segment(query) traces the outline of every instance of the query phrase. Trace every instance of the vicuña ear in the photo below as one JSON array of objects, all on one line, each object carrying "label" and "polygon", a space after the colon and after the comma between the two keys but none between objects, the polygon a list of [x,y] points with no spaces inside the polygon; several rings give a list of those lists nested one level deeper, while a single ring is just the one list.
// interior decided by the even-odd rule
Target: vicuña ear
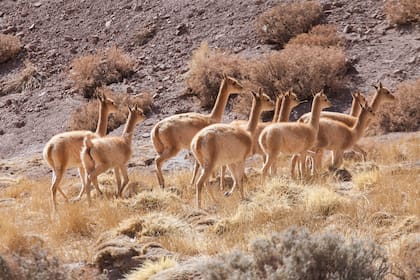
[{"label": "vicu\u00f1a ear", "polygon": [[258,94],[251,90],[251,93],[254,98],[257,98],[258,96]]},{"label": "vicu\u00f1a ear", "polygon": [[227,75],[224,71],[222,77],[224,78],[222,79],[227,79]]},{"label": "vicu\u00f1a ear", "polygon": [[380,88],[374,84],[371,85],[377,90]]},{"label": "vicu\u00f1a ear", "polygon": [[258,90],[258,96],[261,96],[263,93],[263,89],[260,87]]},{"label": "vicu\u00f1a ear", "polygon": [[352,96],[355,100],[357,97],[357,93],[351,93]]},{"label": "vicu\u00f1a ear", "polygon": [[379,83],[379,89],[382,89],[383,87],[382,83],[380,81]]}]

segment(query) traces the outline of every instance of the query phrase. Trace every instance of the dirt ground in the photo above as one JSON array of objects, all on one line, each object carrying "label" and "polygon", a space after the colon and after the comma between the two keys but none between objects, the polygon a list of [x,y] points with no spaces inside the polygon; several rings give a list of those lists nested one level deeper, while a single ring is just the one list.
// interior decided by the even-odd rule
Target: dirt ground
[{"label": "dirt ground", "polygon": [[[256,37],[254,19],[278,1],[248,0],[219,1],[179,0],[112,1],[108,0],[76,1],[16,1],[6,0],[0,2],[0,32],[19,36],[25,48],[17,59],[0,65],[0,80],[5,81],[20,71],[26,59],[32,62],[44,76],[42,86],[37,89],[0,97],[0,175],[10,178],[17,175],[43,176],[50,172],[43,162],[41,154],[44,144],[55,134],[69,129],[69,117],[72,111],[87,101],[74,90],[69,74],[72,59],[111,46],[119,46],[136,60],[135,74],[121,83],[110,86],[115,90],[124,91],[131,86],[134,94],[143,91],[154,93],[153,110],[147,121],[137,127],[135,134],[134,154],[131,167],[144,168],[144,161],[154,157],[149,138],[150,128],[159,120],[174,113],[190,111],[202,111],[196,98],[179,98],[186,90],[185,77],[189,68],[188,64],[193,50],[206,40],[211,47],[227,48],[238,54],[250,57],[269,52],[272,46],[262,44]],[[374,91],[371,85],[380,81],[393,91],[400,82],[420,77],[420,25],[398,28],[390,24],[383,13],[383,1],[363,0],[348,1],[337,0],[333,1],[321,1],[324,13],[323,22],[336,24],[347,40],[346,54],[353,68],[348,77],[347,92],[359,91],[369,95]],[[150,41],[141,46],[135,43],[135,35],[138,30],[149,25],[157,26],[157,33]],[[183,154],[173,161],[166,168],[181,167],[188,164]],[[336,109],[343,111],[348,109],[348,99],[334,100]],[[112,133],[120,134],[121,128]],[[228,114],[228,118],[233,118],[233,114]]]}]

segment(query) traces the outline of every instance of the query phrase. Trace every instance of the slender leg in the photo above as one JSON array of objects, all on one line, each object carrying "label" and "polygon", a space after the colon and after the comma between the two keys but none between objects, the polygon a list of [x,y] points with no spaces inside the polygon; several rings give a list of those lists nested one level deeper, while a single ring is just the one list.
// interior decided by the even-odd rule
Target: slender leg
[{"label": "slender leg", "polygon": [[159,184],[161,188],[164,188],[165,186],[164,178],[162,174],[162,166],[164,162],[173,157],[179,152],[179,149],[177,149],[173,147],[170,148],[165,150],[162,154],[158,155],[155,161],[156,163],[156,173],[158,178]]},{"label": "slender leg", "polygon": [[231,196],[233,193],[236,187],[239,187],[240,195],[242,199],[244,198],[243,187],[242,183],[244,171],[244,162],[238,162],[240,163],[236,163],[228,165],[228,167],[233,177],[234,183],[230,191],[226,192],[224,196]]},{"label": "slender leg", "polygon": [[264,186],[265,182],[265,178],[267,175],[270,168],[273,164],[273,163],[276,159],[276,157],[271,155],[268,155],[265,162],[262,170],[262,174],[261,185]]},{"label": "slender leg", "polygon": [[295,169],[296,171],[296,165],[298,165],[297,167],[299,172],[299,165],[301,158],[300,160],[300,155],[296,154],[295,153],[292,157],[291,162],[291,178],[294,179],[296,178],[296,174]]},{"label": "slender leg", "polygon": [[82,196],[85,191],[86,187],[86,181],[87,181],[85,169],[83,167],[79,167],[78,169],[79,173],[80,178],[81,176],[81,181],[82,187],[79,193],[75,199],[73,200],[76,201],[80,200]]},{"label": "slender leg", "polygon": [[198,179],[196,186],[196,207],[200,209],[201,207],[201,195],[202,189],[205,183],[207,183],[209,178],[210,177],[213,170],[212,166],[205,166],[207,167],[202,166],[201,171],[201,173]]},{"label": "slender leg", "polygon": [[313,161],[314,161],[313,171],[314,173],[318,173],[319,170],[322,170],[322,162],[324,151],[324,149],[320,148],[315,150],[315,153]]},{"label": "slender leg", "polygon": [[343,151],[333,151],[333,162],[332,167],[333,169],[337,169],[340,168],[343,162]]},{"label": "slender leg", "polygon": [[195,160],[194,164],[193,175],[191,181],[191,183],[190,183],[192,187],[194,186],[197,176],[200,165],[198,162],[198,161]]},{"label": "slender leg", "polygon": [[56,200],[56,196],[57,188],[63,196],[67,199],[67,197],[62,193],[60,188],[59,185],[62,179],[64,171],[64,168],[58,168],[54,170],[53,171],[51,189],[51,201],[52,211],[55,212],[56,210],[57,203]]},{"label": "slender leg", "polygon": [[115,167],[114,169],[114,173],[117,185],[117,194],[118,194],[121,188],[121,180],[120,171],[118,167]]},{"label": "slender leg", "polygon": [[126,166],[124,166],[120,167],[120,168],[123,178],[121,189],[119,191],[118,196],[121,197],[125,187],[126,187],[129,181],[129,179]]},{"label": "slender leg", "polygon": [[225,178],[226,170],[226,166],[223,165],[220,169],[220,179],[219,186],[221,191],[223,191],[225,187]]},{"label": "slender leg", "polygon": [[367,152],[363,150],[360,146],[356,144],[357,145],[354,145],[352,149],[357,152],[361,154],[362,160],[364,163],[366,160],[367,156]]},{"label": "slender leg", "polygon": [[91,205],[91,198],[90,194],[92,181],[95,186],[95,188],[99,189],[97,178],[97,177],[108,169],[109,168],[103,165],[97,165],[93,170],[89,170],[87,171],[86,182],[86,192],[88,199],[88,203],[90,207]]}]

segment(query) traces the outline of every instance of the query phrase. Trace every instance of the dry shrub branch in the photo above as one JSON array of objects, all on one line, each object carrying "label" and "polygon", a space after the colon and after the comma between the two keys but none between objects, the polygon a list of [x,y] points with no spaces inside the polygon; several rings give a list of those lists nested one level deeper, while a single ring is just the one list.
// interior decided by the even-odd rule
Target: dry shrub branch
[{"label": "dry shrub branch", "polygon": [[28,89],[40,88],[42,82],[43,76],[31,62],[25,61],[24,63],[25,67],[22,71],[18,73],[15,77],[10,80],[3,82],[1,82],[0,87],[0,96],[6,95],[12,93],[18,93]]},{"label": "dry shrub branch", "polygon": [[[114,113],[109,117],[108,128],[108,132],[113,130],[125,123],[128,115],[128,106],[132,106],[136,105],[143,109],[147,113],[150,109],[152,98],[151,94],[146,92],[133,96],[123,93],[115,93],[106,87],[104,86],[96,90],[97,94],[101,94],[102,93],[115,101],[120,111]],[[88,130],[95,131],[97,125],[99,112],[97,102],[89,102],[73,111],[70,118],[70,130]]]},{"label": "dry shrub branch", "polygon": [[345,38],[342,36],[340,36],[335,25],[327,24],[323,25],[317,25],[312,28],[309,33],[304,33],[300,34],[293,38],[289,41],[288,45],[294,45],[292,44],[299,45],[315,46],[326,47],[343,47],[345,44]]},{"label": "dry shrub branch", "polygon": [[120,49],[115,46],[104,51],[74,59],[71,66],[72,70],[70,73],[71,78],[74,80],[75,86],[84,97],[91,98],[96,88],[104,84],[108,84],[120,81],[131,74],[134,68],[134,60],[131,58]]},{"label": "dry shrub branch", "polygon": [[384,10],[390,21],[394,23],[399,25],[408,24],[412,22],[420,22],[420,1],[416,0],[387,0],[384,6]]},{"label": "dry shrub branch", "polygon": [[1,63],[5,62],[14,57],[18,54],[22,46],[20,41],[18,37],[11,35],[0,34],[0,63]]},{"label": "dry shrub branch", "polygon": [[263,41],[268,43],[277,44],[281,46],[288,42],[289,39],[301,33],[306,32],[318,21],[321,15],[321,8],[318,1],[300,1],[298,2],[284,3],[277,5],[263,13],[259,16],[256,23],[257,27],[257,34]]},{"label": "dry shrub branch", "polygon": [[370,132],[378,133],[401,132],[418,131],[420,128],[420,78],[415,81],[410,81],[400,84],[394,95],[398,98],[398,102],[384,105],[382,110],[377,114],[376,121],[371,126]]},{"label": "dry shrub branch", "polygon": [[206,42],[203,42],[198,49],[194,51],[190,63],[190,71],[186,82],[191,92],[200,98],[202,106],[207,107],[213,106],[219,89],[223,74],[224,73],[235,78],[240,79],[243,77],[242,68],[244,61],[237,56],[221,50],[210,48]]}]

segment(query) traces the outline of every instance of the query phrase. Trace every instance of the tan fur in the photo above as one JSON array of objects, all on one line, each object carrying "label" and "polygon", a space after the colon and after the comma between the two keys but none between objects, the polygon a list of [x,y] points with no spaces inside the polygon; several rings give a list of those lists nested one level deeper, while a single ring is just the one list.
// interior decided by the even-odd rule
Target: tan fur
[{"label": "tan fur", "polygon": [[[252,155],[257,154],[263,156],[263,160],[265,161],[265,155],[258,142],[259,137],[264,128],[273,123],[280,122],[285,122],[289,121],[291,110],[295,107],[300,104],[296,94],[288,90],[285,94],[279,94],[276,101],[273,119],[271,122],[259,122],[253,136]],[[223,166],[221,169],[220,181],[219,186],[221,190],[224,190],[224,185],[225,169]],[[248,121],[242,120],[238,120],[231,123],[233,125],[238,125],[245,129]],[[273,169],[275,170],[275,166]]]},{"label": "tan fur", "polygon": [[[395,101],[395,96],[391,94],[389,90],[381,85],[383,84],[379,82],[379,86],[375,86],[376,92],[370,104],[370,106],[374,113],[378,112],[381,104]],[[329,119],[339,121],[352,128],[357,122],[357,117],[344,114],[340,113],[336,113],[332,119],[330,114]],[[324,149],[318,147],[314,147],[313,150],[316,151],[315,159],[313,168],[316,170],[322,167],[322,160]],[[326,141],[330,137],[325,125],[321,125],[319,130],[318,137],[318,141],[322,143]],[[362,155],[363,160],[365,160],[367,153],[359,146],[355,143],[351,148]],[[323,117],[322,118],[323,114],[321,114],[321,123],[323,123],[324,119],[327,120],[328,119]],[[369,125],[370,120],[367,120],[366,127]],[[305,120],[302,117],[298,120]],[[337,155],[333,156],[333,157],[337,158]],[[364,104],[361,101],[360,104]],[[353,104],[355,101],[353,99]]]},{"label": "tan fur", "polygon": [[[244,197],[242,184],[242,180],[244,172],[246,158],[251,155],[253,139],[252,135],[256,129],[260,114],[264,110],[273,110],[274,104],[267,95],[259,93],[258,94],[252,93],[254,98],[249,120],[246,128],[237,125],[225,124],[213,124],[203,129],[195,135],[191,143],[191,149],[196,160],[200,166],[201,170],[201,174],[196,185],[196,204],[199,209],[201,205],[201,192],[203,187],[207,182],[211,174],[220,166],[227,165],[234,179],[234,184],[232,188],[226,195],[231,195],[237,185],[240,190],[240,194],[242,198]],[[213,201],[214,199],[211,188],[208,188]]]},{"label": "tan fur", "polygon": [[281,123],[271,124],[263,130],[259,138],[259,143],[265,154],[266,158],[262,172],[262,178],[263,182],[268,173],[268,171],[277,159],[280,153],[287,154],[301,154],[303,159],[304,158],[303,154],[315,144],[317,134],[319,125],[319,117],[322,109],[329,107],[331,103],[323,92],[319,92],[314,98],[311,113],[311,119],[309,124],[303,123]]},{"label": "tan fur", "polygon": [[243,87],[239,82],[232,78],[224,75],[215,105],[211,113],[207,115],[196,113],[188,113],[180,114],[168,117],[162,120],[155,125],[151,132],[151,139],[154,147],[158,155],[156,158],[156,171],[159,183],[163,189],[165,185],[161,169],[164,162],[178,154],[181,149],[190,149],[191,141],[195,134],[203,128],[211,124],[217,123],[221,121],[223,112],[227,103],[228,98],[230,94],[241,92]]},{"label": "tan fur", "polygon": [[[98,176],[109,169],[113,167],[117,183],[117,195],[122,196],[123,191],[129,180],[127,170],[127,165],[132,153],[131,146],[134,128],[135,128],[136,124],[144,120],[145,118],[143,111],[137,108],[133,109],[129,108],[129,113],[125,127],[122,136],[118,136],[98,138],[92,138],[91,134],[84,138],[84,144],[80,154],[86,173],[86,191],[90,205],[90,185],[92,181],[97,189],[99,189],[97,178]],[[123,180],[121,185],[120,173],[123,175]]]},{"label": "tan fur", "polygon": [[322,149],[327,149],[333,151],[333,161],[332,168],[338,168],[342,165],[344,151],[354,146],[358,140],[362,137],[364,131],[367,125],[370,120],[374,115],[372,108],[368,106],[363,106],[360,114],[355,125],[351,127],[341,122],[328,119],[320,119],[320,130],[324,134],[328,136],[326,137],[318,136],[316,147]]},{"label": "tan fur", "polygon": [[[52,169],[51,202],[52,211],[55,212],[57,203],[56,200],[56,192],[59,191],[67,201],[67,197],[61,189],[60,184],[65,171],[71,168],[78,168],[83,190],[85,183],[84,177],[85,177],[80,157],[80,152],[83,145],[83,140],[85,136],[90,135],[93,137],[101,137],[106,134],[107,124],[107,119],[109,114],[117,110],[115,103],[110,99],[100,94],[99,99],[99,118],[96,132],[94,133],[90,131],[71,131],[58,134],[52,137],[46,144],[43,151],[43,156],[45,160]],[[82,190],[79,194],[78,199],[82,194]]]}]

